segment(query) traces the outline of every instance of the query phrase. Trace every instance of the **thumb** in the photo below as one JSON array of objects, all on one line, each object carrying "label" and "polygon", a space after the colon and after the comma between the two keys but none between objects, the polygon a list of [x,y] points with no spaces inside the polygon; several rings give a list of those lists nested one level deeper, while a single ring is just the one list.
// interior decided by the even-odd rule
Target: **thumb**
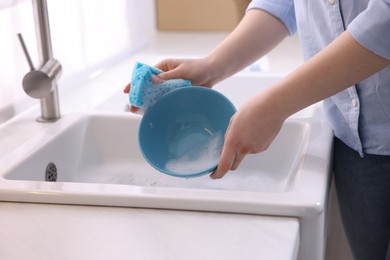
[{"label": "thumb", "polygon": [[172,70],[160,73],[159,75],[158,73],[158,76],[160,79],[165,81],[166,80],[181,78],[182,78],[182,73],[179,72],[181,71],[177,69],[173,69],[175,70]]}]

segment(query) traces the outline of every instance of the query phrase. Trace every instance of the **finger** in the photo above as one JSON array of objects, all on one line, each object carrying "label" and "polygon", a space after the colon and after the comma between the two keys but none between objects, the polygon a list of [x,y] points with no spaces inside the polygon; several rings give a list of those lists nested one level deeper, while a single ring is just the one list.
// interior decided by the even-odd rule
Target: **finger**
[{"label": "finger", "polygon": [[236,154],[234,148],[226,143],[222,150],[220,161],[217,168],[210,176],[213,179],[219,179],[221,178],[231,169],[236,156]]},{"label": "finger", "polygon": [[181,78],[185,79],[185,69],[183,69],[183,64],[177,63],[179,64],[172,64],[172,66],[170,66],[165,70],[164,68],[162,71],[158,76],[161,80],[167,80]]},{"label": "finger", "polygon": [[236,113],[234,114],[233,114],[229,121],[229,123],[226,130],[224,136],[225,141],[226,139],[226,137],[231,128],[232,123],[234,119]]},{"label": "finger", "polygon": [[177,67],[180,63],[178,60],[174,59],[166,59],[162,60],[153,66],[156,68],[162,71],[168,71],[173,69]]},{"label": "finger", "polygon": [[129,93],[130,91],[131,83],[130,83],[127,85],[126,86],[123,90],[124,93]]},{"label": "finger", "polygon": [[169,70],[168,69],[167,63],[168,63],[166,59],[163,60],[159,61],[158,63],[153,65],[153,67],[154,67],[163,71]]},{"label": "finger", "polygon": [[142,116],[143,116],[145,112],[143,109],[133,106],[130,107],[130,112],[134,113],[132,114],[136,114]]},{"label": "finger", "polygon": [[167,80],[179,78],[182,78],[183,76],[179,69],[175,69],[173,70],[172,70],[160,73],[159,75],[158,73],[158,78],[164,81]]},{"label": "finger", "polygon": [[129,111],[135,113],[139,110],[139,108],[132,105],[130,105],[130,107]]},{"label": "finger", "polygon": [[163,80],[157,75],[152,74],[151,77],[152,84],[153,83],[158,84],[163,82]]},{"label": "finger", "polygon": [[241,163],[242,161],[246,155],[246,154],[237,153],[234,161],[231,167],[231,170],[236,170]]}]

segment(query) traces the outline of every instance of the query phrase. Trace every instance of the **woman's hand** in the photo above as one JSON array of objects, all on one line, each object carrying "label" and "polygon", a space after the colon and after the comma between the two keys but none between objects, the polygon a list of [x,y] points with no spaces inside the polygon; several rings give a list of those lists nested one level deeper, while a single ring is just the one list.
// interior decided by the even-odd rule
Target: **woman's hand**
[{"label": "woman's hand", "polygon": [[[158,83],[166,80],[180,78],[185,79],[191,81],[192,85],[211,87],[215,83],[215,79],[213,80],[211,67],[208,63],[206,59],[165,59],[160,62],[153,67],[155,67],[163,71],[163,72],[157,75],[152,75],[151,79],[153,83]],[[124,93],[129,93],[131,88],[131,83],[128,83],[123,90]],[[130,108],[130,112],[136,113],[140,109],[136,107],[131,105]]]},{"label": "woman's hand", "polygon": [[162,71],[164,71],[157,76],[162,80],[166,80],[179,78],[191,81],[192,85],[199,86],[212,87],[218,80],[214,75],[213,70],[216,69],[207,58],[202,58],[198,59],[165,59],[154,66]]},{"label": "woman's hand", "polygon": [[[129,111],[133,113],[137,113],[135,112],[139,111],[139,108],[136,107],[130,104],[130,106]],[[123,90],[124,93],[128,94],[130,91],[131,87],[131,83],[128,84],[128,86],[127,84]]]},{"label": "woman's hand", "polygon": [[253,154],[262,152],[266,150],[277,135],[285,119],[286,118],[275,109],[273,103],[266,93],[260,93],[253,97],[242,106],[231,119],[225,136],[224,144],[221,155],[219,164],[217,168],[210,176],[211,178],[216,179],[222,178],[228,171],[237,169],[244,158],[247,154]]}]

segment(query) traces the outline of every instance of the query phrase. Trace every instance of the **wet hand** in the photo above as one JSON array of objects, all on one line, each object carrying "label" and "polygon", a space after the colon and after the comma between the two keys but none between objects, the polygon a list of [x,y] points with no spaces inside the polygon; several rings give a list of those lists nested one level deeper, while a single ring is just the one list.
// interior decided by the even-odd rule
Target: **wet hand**
[{"label": "wet hand", "polygon": [[165,80],[174,79],[179,78],[191,81],[192,85],[196,86],[200,86],[211,87],[216,83],[212,76],[212,67],[206,59],[202,58],[200,59],[166,59],[162,61],[155,65],[155,67],[163,71],[159,76],[160,79]]},{"label": "wet hand", "polygon": [[222,178],[228,171],[237,169],[247,154],[255,154],[265,151],[270,145],[280,130],[285,118],[278,114],[278,112],[273,110],[273,105],[266,95],[260,93],[252,98],[241,107],[231,119],[225,135],[224,145],[221,153],[220,162],[217,168],[210,176],[211,178],[216,179]]}]

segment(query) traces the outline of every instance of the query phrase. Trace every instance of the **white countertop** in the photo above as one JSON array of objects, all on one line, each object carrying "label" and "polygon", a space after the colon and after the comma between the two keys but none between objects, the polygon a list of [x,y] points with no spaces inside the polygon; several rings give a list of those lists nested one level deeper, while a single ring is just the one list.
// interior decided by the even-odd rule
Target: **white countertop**
[{"label": "white countertop", "polygon": [[[51,205],[1,202],[0,207],[0,259],[108,259],[177,259],[296,259],[300,236],[298,219],[292,218],[231,214],[127,208],[80,206]],[[83,91],[72,89],[63,94],[60,98],[63,113],[77,111],[86,99],[91,103],[98,102],[115,91],[112,86],[120,88],[126,83],[132,68],[129,64],[128,71],[122,66],[112,67],[112,73],[116,75],[116,80],[104,75],[99,78],[99,83],[86,83]],[[135,59],[142,57],[156,58],[156,55],[186,55],[189,50],[185,41],[193,41],[190,34],[161,33],[157,35],[157,40],[145,49],[144,53],[135,55]],[[29,132],[19,126],[20,121],[12,121],[0,131],[1,156],[13,149],[46,126],[32,124]],[[300,50],[296,45],[290,46],[297,39],[288,39],[269,55],[270,72],[286,74],[301,62],[290,49]],[[210,50],[225,37],[225,34],[198,34],[204,44],[192,55],[201,55]],[[175,45],[179,38],[181,44]],[[90,95],[91,88],[95,93]]]},{"label": "white countertop", "polygon": [[51,205],[12,203],[0,203],[0,259],[8,260],[21,259],[37,259],[41,260],[50,259],[133,259],[152,260],[167,259],[171,260],[226,259],[268,259],[279,260],[296,259],[299,242],[299,227],[298,220],[293,218],[272,217],[248,215],[213,213],[125,208]]}]

